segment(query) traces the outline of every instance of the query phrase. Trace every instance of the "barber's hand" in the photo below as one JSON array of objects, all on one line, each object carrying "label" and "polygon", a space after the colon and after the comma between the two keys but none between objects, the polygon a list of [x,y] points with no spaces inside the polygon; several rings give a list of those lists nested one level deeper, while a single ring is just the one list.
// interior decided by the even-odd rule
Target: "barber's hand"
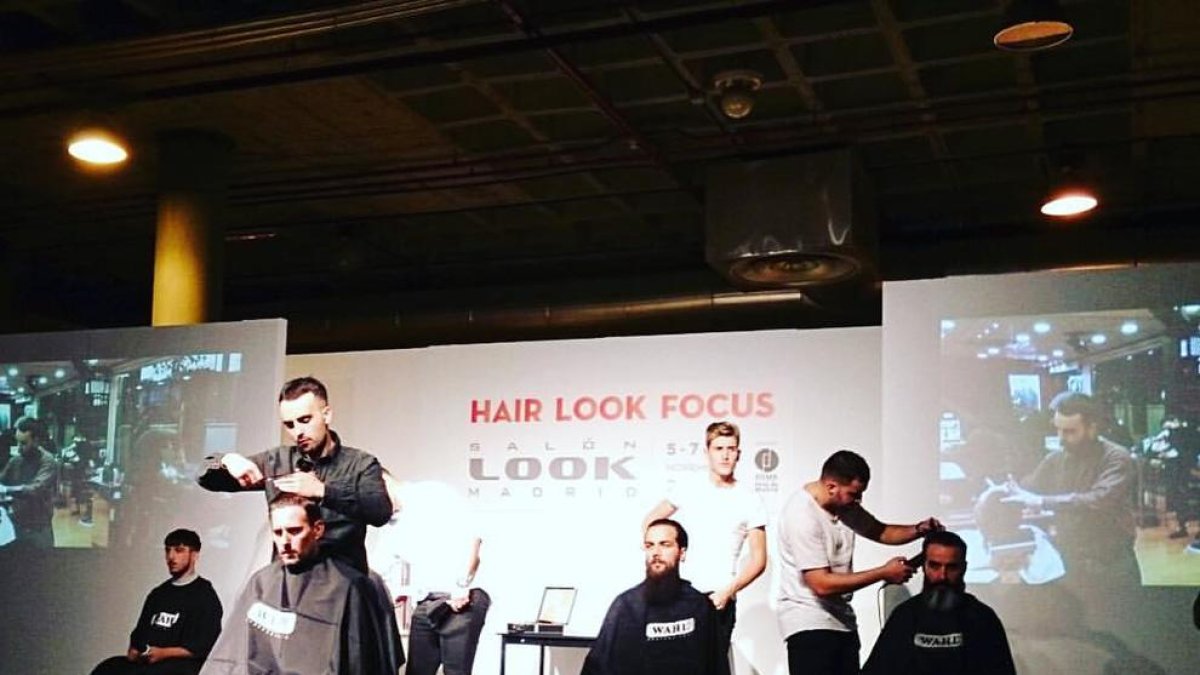
[{"label": "barber's hand", "polygon": [[470,604],[470,599],[469,594],[459,597],[451,598],[447,601],[447,605],[450,607],[451,611],[457,613],[461,611]]},{"label": "barber's hand", "polygon": [[144,661],[149,664],[153,664],[163,660],[164,657],[159,653],[159,651],[152,646],[148,645],[145,651],[142,655]]},{"label": "barber's hand", "polygon": [[1029,508],[1041,509],[1043,505],[1043,500],[1041,496],[1031,492],[1019,486],[1017,483],[1011,481],[1006,484],[1007,495],[1000,500],[1004,503],[1020,503]]},{"label": "barber's hand", "polygon": [[942,531],[946,528],[936,517],[930,517],[915,524],[914,529],[917,536],[922,537],[932,532]]},{"label": "barber's hand", "polygon": [[725,589],[726,590],[715,591],[709,594],[709,598],[715,609],[719,611],[723,610],[734,596],[734,594]]},{"label": "barber's hand", "polygon": [[908,581],[913,575],[915,570],[907,564],[906,558],[899,556],[891,559],[880,568],[882,572],[884,581],[894,584],[902,584]]},{"label": "barber's hand", "polygon": [[136,648],[130,647],[127,652],[126,657],[128,661],[132,662],[136,662],[141,659],[141,654]]},{"label": "barber's hand", "polygon": [[221,464],[236,481],[243,487],[248,488],[260,485],[263,481],[263,476],[257,465],[241,455],[234,453],[229,453],[222,456]]},{"label": "barber's hand", "polygon": [[316,475],[310,472],[297,472],[275,479],[274,484],[278,490],[310,498],[319,499],[325,497],[325,485]]}]

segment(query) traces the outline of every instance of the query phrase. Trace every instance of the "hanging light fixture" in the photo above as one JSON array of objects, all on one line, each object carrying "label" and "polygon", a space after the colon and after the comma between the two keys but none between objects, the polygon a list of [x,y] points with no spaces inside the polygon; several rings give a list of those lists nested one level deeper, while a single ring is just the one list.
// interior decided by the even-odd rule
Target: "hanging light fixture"
[{"label": "hanging light fixture", "polygon": [[1082,187],[1068,188],[1051,193],[1046,199],[1040,208],[1040,212],[1044,215],[1059,218],[1068,218],[1086,213],[1094,209],[1098,204],[1098,199],[1092,192]]},{"label": "hanging light fixture", "polygon": [[1007,51],[1030,52],[1051,48],[1067,41],[1073,34],[1074,28],[1067,20],[1057,0],[1013,0],[1006,11],[1003,24],[993,38],[993,42],[996,47]]},{"label": "hanging light fixture", "polygon": [[129,156],[129,151],[125,142],[114,133],[101,127],[89,127],[76,132],[69,137],[67,143],[67,150],[70,155],[81,162],[94,166],[114,166],[125,162]]},{"label": "hanging light fixture", "polygon": [[1085,178],[1081,169],[1085,162],[1083,154],[1076,150],[1067,150],[1059,151],[1056,157],[1050,159],[1053,175],[1051,185],[1039,210],[1044,215],[1055,218],[1070,218],[1090,212],[1098,206],[1099,202],[1096,190],[1090,181]]},{"label": "hanging light fixture", "polygon": [[725,116],[731,119],[738,120],[743,119],[750,115],[755,105],[755,94],[761,87],[763,83],[763,77],[759,73],[749,70],[727,70],[714,75],[713,85],[718,97],[719,108]]}]

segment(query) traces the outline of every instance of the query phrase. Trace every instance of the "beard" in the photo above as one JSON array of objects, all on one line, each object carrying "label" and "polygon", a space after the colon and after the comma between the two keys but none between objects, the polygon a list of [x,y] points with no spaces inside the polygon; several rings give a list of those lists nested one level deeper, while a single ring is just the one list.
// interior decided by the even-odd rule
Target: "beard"
[{"label": "beard", "polygon": [[955,583],[946,582],[930,583],[926,582],[923,586],[922,595],[927,608],[934,611],[943,612],[955,610],[961,603],[965,594],[965,583],[961,582]]},{"label": "beard", "polygon": [[648,563],[643,589],[646,602],[651,605],[660,605],[669,603],[675,600],[680,594],[682,587],[678,566],[669,566],[660,571],[653,571]]}]

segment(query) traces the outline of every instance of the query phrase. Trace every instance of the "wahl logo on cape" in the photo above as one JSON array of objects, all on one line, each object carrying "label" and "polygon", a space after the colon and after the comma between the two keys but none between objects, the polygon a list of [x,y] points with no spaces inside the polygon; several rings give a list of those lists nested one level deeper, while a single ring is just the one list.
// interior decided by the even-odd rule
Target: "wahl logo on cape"
[{"label": "wahl logo on cape", "polygon": [[688,635],[694,632],[695,628],[695,618],[687,618],[675,622],[655,623],[647,623],[645,631],[646,638],[652,640],[670,639]]},{"label": "wahl logo on cape", "polygon": [[963,642],[963,633],[933,634],[918,633],[914,635],[913,642],[916,647],[929,649],[956,648],[962,647]]},{"label": "wahl logo on cape", "polygon": [[177,612],[175,613],[159,612],[151,619],[151,624],[157,627],[166,628],[171,628],[178,620],[181,614]]},{"label": "wahl logo on cape", "polygon": [[248,622],[257,629],[273,637],[287,639],[294,632],[296,625],[296,613],[276,609],[257,600],[247,611],[246,616]]}]

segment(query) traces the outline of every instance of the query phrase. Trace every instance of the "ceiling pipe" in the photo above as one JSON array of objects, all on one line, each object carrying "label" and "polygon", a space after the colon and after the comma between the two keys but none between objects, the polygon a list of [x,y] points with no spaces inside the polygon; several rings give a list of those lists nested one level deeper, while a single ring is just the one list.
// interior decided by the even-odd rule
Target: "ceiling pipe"
[{"label": "ceiling pipe", "polygon": [[[289,353],[306,353],[351,346],[357,349],[590,337],[780,328],[808,328],[847,324],[846,315],[833,314],[796,289],[747,293],[725,292],[683,294],[606,302],[532,305],[520,307],[468,308],[451,311],[407,312],[403,310],[362,316],[316,317],[289,317]],[[877,309],[859,317],[859,325],[877,321]],[[258,308],[247,313],[243,307],[243,316],[271,315],[271,308]]]}]

